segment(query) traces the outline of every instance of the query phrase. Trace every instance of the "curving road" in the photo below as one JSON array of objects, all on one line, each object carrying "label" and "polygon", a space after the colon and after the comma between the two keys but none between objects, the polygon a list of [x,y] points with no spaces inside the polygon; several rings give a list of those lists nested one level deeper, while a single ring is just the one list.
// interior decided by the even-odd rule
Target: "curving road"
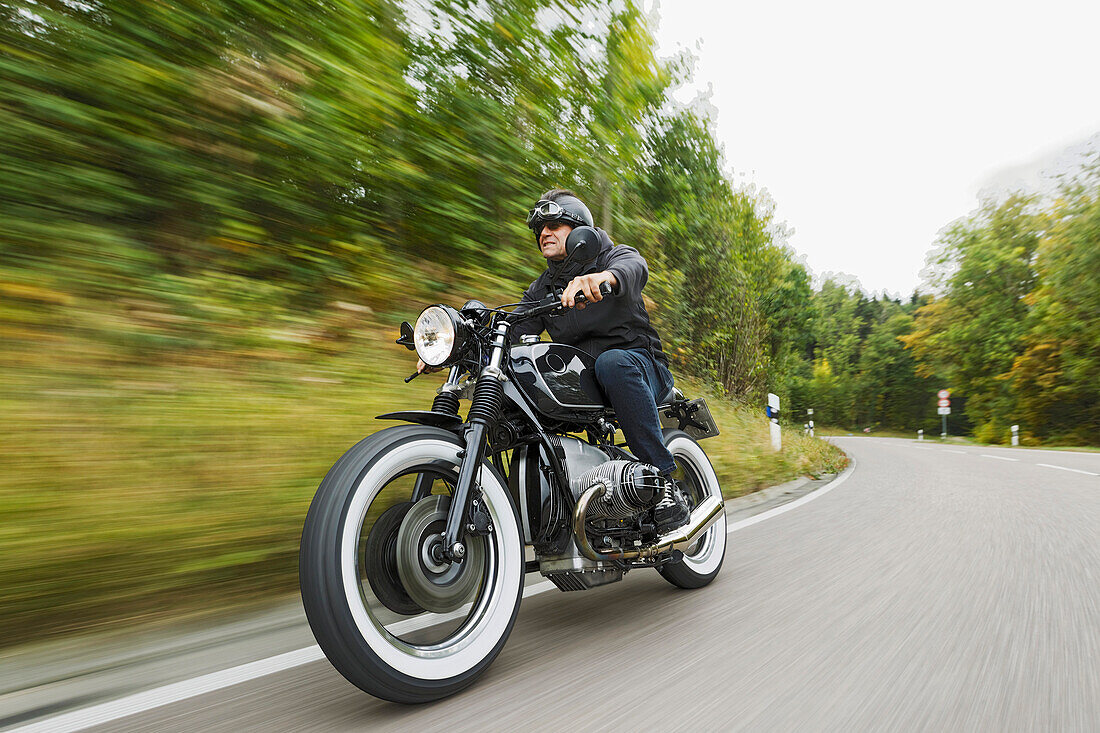
[{"label": "curving road", "polygon": [[479,683],[455,697],[429,706],[407,707],[377,701],[351,687],[322,659],[104,724],[102,731],[278,731],[578,729],[765,730],[1100,730],[1100,454],[973,448],[874,438],[839,439],[856,463],[844,480],[779,514],[734,523],[723,571],[713,585],[698,591],[678,591],[654,573],[632,572],[623,583],[580,593],[542,592],[526,598],[506,649]]}]

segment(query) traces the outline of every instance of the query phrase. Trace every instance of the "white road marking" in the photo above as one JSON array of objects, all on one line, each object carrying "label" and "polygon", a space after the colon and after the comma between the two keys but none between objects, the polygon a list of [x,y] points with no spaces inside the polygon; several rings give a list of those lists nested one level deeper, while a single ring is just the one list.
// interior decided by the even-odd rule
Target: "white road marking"
[{"label": "white road marking", "polygon": [[[14,729],[13,733],[71,733],[178,702],[324,659],[324,655],[318,645],[308,647],[131,695],[126,697],[63,714]],[[786,504],[734,523],[726,529],[729,534],[794,509],[827,493],[844,482],[853,472],[855,465],[853,460],[844,472],[826,486]],[[387,628],[393,633],[402,634],[449,620],[469,612],[467,607],[441,616],[418,617],[398,622]],[[521,596],[525,598],[551,590],[555,587],[549,580],[525,587]]]},{"label": "white road marking", "polygon": [[966,451],[950,449],[942,449],[943,451],[956,454],[961,454],[966,455],[967,453]]},{"label": "white road marking", "polygon": [[[16,729],[13,733],[70,733],[208,693],[324,659],[324,655],[318,645],[308,647],[157,688],[105,703],[64,714]],[[470,603],[463,607],[447,614],[417,617],[401,621],[386,628],[393,634],[404,634],[461,617],[469,613]],[[525,587],[522,594],[524,598],[545,592],[556,587],[549,580]]]},{"label": "white road marking", "polygon": [[525,588],[521,597],[525,598],[548,591],[555,587],[552,581],[546,581],[534,584]]},{"label": "white road marking", "polygon": [[[1037,455],[1049,454],[1082,455],[1096,455],[1096,451],[1080,450],[1061,450],[1033,447],[1005,447],[990,445],[974,445],[975,448],[981,447],[994,450],[1004,450],[1018,452],[1031,452]],[[906,441],[913,442],[914,438],[891,438],[872,436],[836,435],[838,436],[822,436],[830,440],[844,439],[879,441]]]},{"label": "white road marking", "polygon": [[1030,452],[1037,455],[1050,454],[1060,454],[1081,456],[1084,455],[1095,455],[1095,451],[1089,451],[1081,450],[1077,451],[1067,450],[1059,450],[1040,448],[1036,447],[1032,448],[1024,447],[1010,447],[984,446],[990,449],[1014,451],[1017,452]]},{"label": "white road marking", "polygon": [[843,483],[853,473],[856,463],[852,460],[849,466],[841,475],[824,487],[791,502],[734,523],[728,527],[727,532],[729,534],[794,509],[827,493]]},{"label": "white road marking", "polygon": [[323,659],[324,655],[317,645],[267,658],[132,695],[116,700],[60,715],[43,721],[14,729],[22,733],[68,733],[107,723],[132,715],[262,677]]},{"label": "white road marking", "polygon": [[1020,459],[1007,457],[988,454],[979,454],[983,457],[991,458],[1001,460],[1018,462]]},{"label": "white road marking", "polygon": [[910,446],[916,449],[925,450],[935,450],[934,448],[926,446]]},{"label": "white road marking", "polygon": [[1100,476],[1100,474],[1088,471],[1053,465],[1051,464],[1039,463],[1035,465],[1046,467],[1088,475],[1095,476]]}]

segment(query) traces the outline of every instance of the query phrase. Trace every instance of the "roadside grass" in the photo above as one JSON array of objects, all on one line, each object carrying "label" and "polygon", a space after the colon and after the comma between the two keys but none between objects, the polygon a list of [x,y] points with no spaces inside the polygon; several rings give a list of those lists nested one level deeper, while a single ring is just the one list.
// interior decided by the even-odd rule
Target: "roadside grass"
[{"label": "roadside grass", "polygon": [[772,449],[769,423],[760,409],[737,404],[715,396],[696,381],[678,375],[677,384],[688,397],[705,397],[722,434],[706,440],[703,444],[721,481],[725,498],[737,497],[803,475],[817,476],[827,473],[837,473],[847,466],[847,457],[835,446],[819,438],[811,438],[800,431],[784,429],[782,433],[782,451],[777,453]]},{"label": "roadside grass", "polygon": [[[46,341],[30,349],[0,351],[0,405],[6,426],[0,438],[0,535],[0,646],[93,629],[113,628],[236,607],[296,591],[299,532],[312,495],[330,465],[357,440],[393,423],[373,419],[378,414],[399,408],[427,409],[440,381],[439,375],[401,383],[414,367],[415,356],[393,344],[397,323],[387,316],[384,327],[368,320],[336,354],[268,354],[271,358],[201,355],[141,366],[111,360],[111,351],[93,342]],[[704,443],[728,496],[739,495],[798,476],[841,470],[847,458],[828,443],[787,432],[782,453],[771,452],[766,420],[756,412],[708,394],[708,402],[723,434]],[[705,394],[699,385],[680,379],[681,388],[691,396]]]}]

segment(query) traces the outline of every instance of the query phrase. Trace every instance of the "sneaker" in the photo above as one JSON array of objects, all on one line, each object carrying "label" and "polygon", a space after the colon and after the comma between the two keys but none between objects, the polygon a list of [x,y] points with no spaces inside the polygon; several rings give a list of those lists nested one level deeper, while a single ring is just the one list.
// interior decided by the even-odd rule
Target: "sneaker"
[{"label": "sneaker", "polygon": [[664,495],[653,509],[654,520],[658,534],[662,535],[686,524],[690,516],[690,510],[682,491],[673,479],[664,478],[665,488]]}]

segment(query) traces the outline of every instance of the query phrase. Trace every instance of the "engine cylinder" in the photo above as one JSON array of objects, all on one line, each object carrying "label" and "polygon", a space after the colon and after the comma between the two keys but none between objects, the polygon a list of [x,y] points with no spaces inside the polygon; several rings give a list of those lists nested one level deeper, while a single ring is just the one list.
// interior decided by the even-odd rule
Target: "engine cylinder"
[{"label": "engine cylinder", "polygon": [[586,471],[575,479],[575,486],[583,491],[601,483],[605,489],[589,506],[588,519],[627,519],[653,506],[662,494],[663,486],[655,468],[648,464],[636,461],[612,460]]}]

